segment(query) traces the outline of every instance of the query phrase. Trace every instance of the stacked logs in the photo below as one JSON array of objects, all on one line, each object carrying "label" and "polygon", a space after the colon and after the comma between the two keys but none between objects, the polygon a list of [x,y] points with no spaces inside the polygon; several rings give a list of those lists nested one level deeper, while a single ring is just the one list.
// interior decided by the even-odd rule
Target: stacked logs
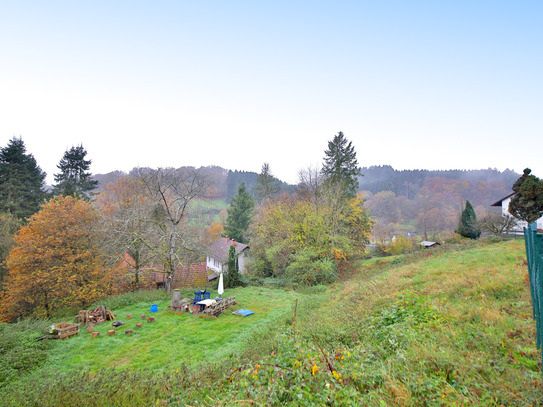
[{"label": "stacked logs", "polygon": [[114,314],[108,309],[104,306],[99,306],[92,311],[86,310],[81,310],[76,317],[76,323],[77,321],[81,324],[90,325],[100,324],[108,320],[115,320]]}]

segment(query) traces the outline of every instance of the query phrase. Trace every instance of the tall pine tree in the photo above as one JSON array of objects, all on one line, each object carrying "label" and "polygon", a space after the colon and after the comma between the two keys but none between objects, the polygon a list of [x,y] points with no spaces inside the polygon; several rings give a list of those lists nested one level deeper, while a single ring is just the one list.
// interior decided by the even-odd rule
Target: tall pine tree
[{"label": "tall pine tree", "polygon": [[39,211],[46,195],[44,191],[44,182],[46,174],[41,170],[32,154],[26,154],[26,148],[21,138],[13,138],[6,147],[0,149],[0,211],[7,212],[20,219],[24,219],[29,217]]},{"label": "tall pine tree", "polygon": [[224,228],[227,236],[236,241],[243,243],[247,243],[245,235],[251,221],[254,204],[254,198],[247,191],[245,183],[242,183],[238,188],[237,194],[232,200],[228,209],[226,224]]},{"label": "tall pine tree", "polygon": [[343,192],[347,198],[355,198],[358,187],[358,178],[360,171],[354,147],[351,142],[347,140],[341,131],[328,144],[328,148],[325,152],[324,164],[322,170],[326,183],[336,188],[339,187]]},{"label": "tall pine tree", "polygon": [[85,160],[85,156],[87,155],[87,151],[80,145],[65,152],[63,157],[57,166],[61,172],[55,175],[55,182],[58,183],[54,186],[53,193],[56,197],[57,195],[68,196],[75,196],[81,199],[90,200],[93,190],[98,186],[98,181],[92,179],[92,174],[89,172],[91,160]]}]

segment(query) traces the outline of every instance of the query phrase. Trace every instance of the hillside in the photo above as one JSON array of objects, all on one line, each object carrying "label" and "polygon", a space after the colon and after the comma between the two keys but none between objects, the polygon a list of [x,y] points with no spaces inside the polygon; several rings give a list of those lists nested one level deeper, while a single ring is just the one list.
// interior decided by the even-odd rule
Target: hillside
[{"label": "hillside", "polygon": [[[19,381],[3,388],[2,405],[66,406],[71,405],[224,405],[465,405],[512,406],[541,405],[541,355],[535,346],[535,326],[532,320],[523,241],[510,241],[501,243],[473,242],[444,246],[434,251],[418,251],[409,255],[364,261],[356,271],[330,287],[321,286],[296,292],[254,287],[235,289],[242,307],[256,310],[255,315],[241,319],[228,314],[211,321],[191,315],[173,315],[164,310],[169,299],[156,297],[159,309],[156,322],[130,336],[100,337],[94,341],[86,331],[67,341],[48,343],[46,362]],[[119,316],[132,310],[136,315],[148,309],[151,299],[133,296],[114,299],[108,304]]]}]

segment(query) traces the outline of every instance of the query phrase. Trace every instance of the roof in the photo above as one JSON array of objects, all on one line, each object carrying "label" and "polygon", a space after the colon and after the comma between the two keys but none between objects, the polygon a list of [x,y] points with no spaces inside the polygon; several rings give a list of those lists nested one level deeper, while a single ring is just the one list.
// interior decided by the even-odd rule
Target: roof
[{"label": "roof", "polygon": [[230,246],[234,246],[236,256],[240,254],[244,251],[249,249],[249,246],[242,243],[236,242],[228,238],[220,238],[210,247],[208,252],[208,256],[223,263],[226,263],[228,259],[229,251]]},{"label": "roof", "polygon": [[490,205],[490,206],[494,206],[498,207],[502,206],[502,202],[508,198],[509,198],[514,195],[515,195],[515,192],[512,192],[512,193],[503,198],[496,202]]},{"label": "roof", "polygon": [[436,245],[440,245],[440,243],[431,241],[423,241],[419,244],[422,246],[427,247],[431,247]]}]

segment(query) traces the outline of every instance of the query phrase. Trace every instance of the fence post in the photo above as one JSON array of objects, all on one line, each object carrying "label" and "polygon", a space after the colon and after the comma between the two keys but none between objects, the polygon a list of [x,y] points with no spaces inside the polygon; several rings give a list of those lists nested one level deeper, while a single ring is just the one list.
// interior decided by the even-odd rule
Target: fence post
[{"label": "fence post", "polygon": [[542,313],[543,307],[543,288],[542,284],[543,274],[543,234],[537,232],[537,226],[535,222],[529,225],[524,230],[526,249],[531,296],[532,296],[533,316],[536,322],[536,331],[537,347],[541,349],[543,341],[543,317]]}]

